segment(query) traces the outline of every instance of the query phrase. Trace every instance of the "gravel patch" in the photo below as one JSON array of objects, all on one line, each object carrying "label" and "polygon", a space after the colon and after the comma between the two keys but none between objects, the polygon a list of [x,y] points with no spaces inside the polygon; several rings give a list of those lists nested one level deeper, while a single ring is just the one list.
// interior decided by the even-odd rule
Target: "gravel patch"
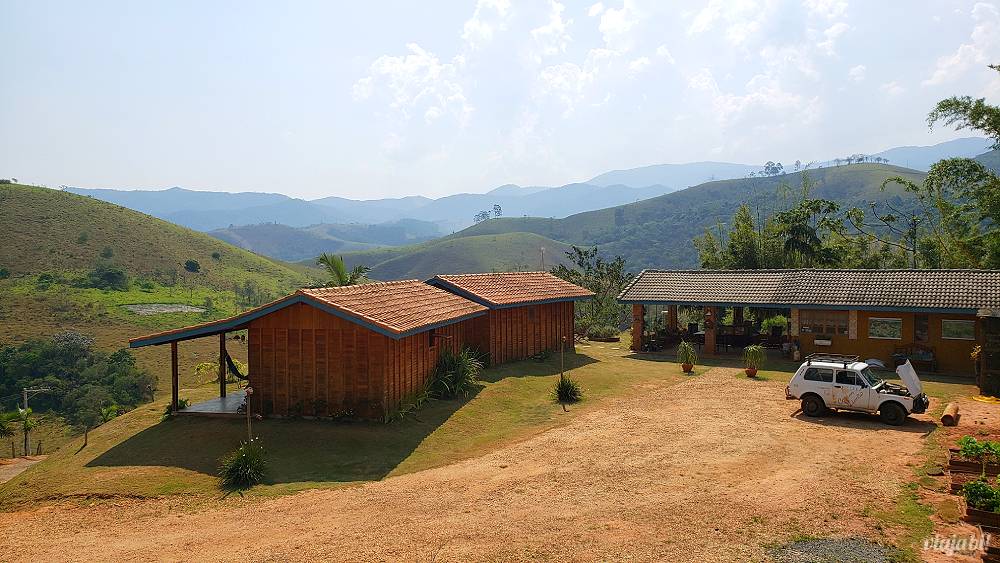
[{"label": "gravel patch", "polygon": [[822,538],[816,539],[799,540],[772,550],[771,555],[777,563],[889,563],[900,560],[900,554],[897,549],[879,544],[863,538]]},{"label": "gravel patch", "polygon": [[183,304],[166,304],[149,303],[145,304],[135,304],[123,305],[124,308],[136,314],[144,316],[168,313],[203,313],[207,310],[205,308]]}]

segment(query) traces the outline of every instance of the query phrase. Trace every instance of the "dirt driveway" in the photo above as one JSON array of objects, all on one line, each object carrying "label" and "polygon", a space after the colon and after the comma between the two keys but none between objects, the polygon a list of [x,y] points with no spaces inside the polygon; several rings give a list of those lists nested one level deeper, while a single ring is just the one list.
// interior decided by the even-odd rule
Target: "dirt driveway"
[{"label": "dirt driveway", "polygon": [[650,386],[631,398],[617,400],[566,425],[484,456],[447,466],[338,490],[312,491],[274,499],[245,501],[193,512],[178,509],[178,500],[123,502],[86,508],[62,507],[0,515],[0,544],[20,559],[137,560],[435,560],[608,559],[728,561],[765,559],[765,545],[797,534],[860,535],[883,540],[870,515],[891,509],[911,471],[906,465],[920,449],[931,423],[913,419],[903,428],[890,428],[863,417],[837,415],[820,420],[792,416],[798,404],[783,400],[783,383],[748,381],[735,369],[718,368],[675,386]]}]

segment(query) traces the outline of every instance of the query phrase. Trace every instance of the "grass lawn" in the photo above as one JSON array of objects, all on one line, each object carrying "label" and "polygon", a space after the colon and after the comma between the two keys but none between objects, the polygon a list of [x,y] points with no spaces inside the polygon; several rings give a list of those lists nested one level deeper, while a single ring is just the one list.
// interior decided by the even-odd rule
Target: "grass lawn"
[{"label": "grass lawn", "polygon": [[[544,362],[523,361],[486,370],[478,393],[461,400],[432,402],[407,419],[392,424],[274,419],[254,422],[253,428],[269,452],[270,472],[268,484],[254,489],[253,495],[275,495],[312,487],[324,487],[369,480],[436,467],[484,453],[504,444],[525,439],[596,408],[607,398],[635,393],[646,383],[672,384],[704,372],[708,367],[698,366],[692,376],[683,375],[678,364],[667,361],[636,361],[623,344],[596,344],[579,346],[576,354],[566,354],[566,372],[583,386],[585,400],[564,410],[553,400],[551,392],[560,372],[558,355]],[[0,488],[0,508],[6,509],[46,500],[145,497],[180,494],[217,498],[215,473],[219,459],[247,436],[244,420],[192,417],[181,417],[159,422],[166,403],[162,400],[141,407],[92,431],[89,445],[81,450],[81,437]],[[213,397],[217,390],[212,384],[182,389],[181,396],[195,402]]]}]

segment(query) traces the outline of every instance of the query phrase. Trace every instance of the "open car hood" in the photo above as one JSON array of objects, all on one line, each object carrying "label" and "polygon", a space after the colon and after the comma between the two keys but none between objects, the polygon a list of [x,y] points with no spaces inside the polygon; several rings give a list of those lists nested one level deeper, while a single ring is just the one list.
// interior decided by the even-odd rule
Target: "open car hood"
[{"label": "open car hood", "polygon": [[908,359],[905,363],[897,367],[896,372],[908,390],[912,397],[916,397],[922,393],[922,384]]}]

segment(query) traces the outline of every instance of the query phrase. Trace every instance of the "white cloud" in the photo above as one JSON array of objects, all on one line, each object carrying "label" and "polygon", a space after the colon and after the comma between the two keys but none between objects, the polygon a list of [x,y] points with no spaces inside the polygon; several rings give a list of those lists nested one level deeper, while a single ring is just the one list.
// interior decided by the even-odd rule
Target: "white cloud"
[{"label": "white cloud", "polygon": [[863,81],[865,78],[866,70],[867,70],[865,65],[858,65],[851,68],[848,73],[849,78],[854,81],[857,82]]},{"label": "white cloud", "polygon": [[673,56],[669,50],[666,45],[660,45],[656,50],[656,55],[661,58],[665,60],[670,64],[675,64],[676,62]]},{"label": "white cloud", "polygon": [[905,92],[905,88],[896,81],[889,81],[891,82],[884,83],[880,86],[880,90],[888,96],[892,97],[897,96]]},{"label": "white cloud", "polygon": [[624,0],[622,8],[618,9],[610,8],[606,9],[601,16],[599,28],[607,48],[622,52],[628,51],[634,43],[634,38],[631,31],[638,24],[640,19],[633,0]]},{"label": "white cloud", "polygon": [[824,31],[825,40],[817,44],[817,46],[828,55],[835,55],[835,44],[838,38],[850,29],[850,26],[843,22],[836,22]]},{"label": "white cloud", "polygon": [[567,117],[573,113],[577,105],[585,100],[590,89],[600,75],[607,70],[612,62],[621,55],[615,51],[607,49],[592,49],[582,64],[566,62],[542,68],[537,77],[535,97],[540,100],[547,98],[555,99],[564,109],[563,116]]},{"label": "white cloud", "polygon": [[688,35],[698,35],[712,30],[720,23],[725,25],[724,36],[732,45],[742,46],[760,33],[765,22],[768,18],[773,5],[770,1],[762,3],[755,0],[710,0],[704,7],[695,14],[687,30]]},{"label": "white cloud", "polygon": [[602,2],[597,2],[591,6],[588,10],[588,17],[594,17],[600,14],[604,11],[604,7]]},{"label": "white cloud", "polygon": [[409,53],[401,56],[384,55],[375,60],[369,67],[369,75],[355,82],[353,92],[355,99],[362,100],[384,94],[391,109],[398,113],[404,121],[409,120],[415,112],[422,111],[425,121],[430,123],[449,113],[455,116],[461,125],[465,125],[473,109],[467,100],[462,85],[458,82],[456,68],[453,63],[442,63],[436,55],[425,50],[415,43],[406,45]]},{"label": "white cloud", "polygon": [[780,47],[769,45],[761,48],[760,57],[773,75],[782,74],[789,69],[796,70],[805,76],[815,80],[820,77],[820,73],[809,54],[809,49],[807,45],[785,45]]},{"label": "white cloud", "polygon": [[631,73],[636,74],[640,73],[647,68],[650,64],[650,59],[644,56],[633,60],[629,64],[629,69]]},{"label": "white cloud", "polygon": [[804,5],[811,15],[817,16],[829,19],[835,19],[845,14],[848,7],[848,2],[840,0],[805,0]]},{"label": "white cloud", "polygon": [[463,28],[462,38],[472,50],[477,49],[492,40],[496,32],[505,29],[507,16],[510,6],[510,0],[478,0],[473,16],[464,23]]},{"label": "white cloud", "polygon": [[807,98],[801,95],[785,90],[777,79],[767,74],[756,74],[745,86],[745,93],[741,95],[723,92],[709,69],[703,68],[688,78],[688,87],[710,95],[714,113],[719,124],[725,128],[732,128],[746,125],[760,129],[782,126],[788,119],[798,124],[808,124],[816,120],[819,114],[821,103],[818,97]]},{"label": "white cloud", "polygon": [[937,61],[935,69],[930,77],[923,82],[924,85],[938,85],[950,82],[961,76],[972,67],[978,65],[985,65],[993,61],[989,57],[995,57],[1000,48],[1000,11],[994,4],[980,2],[975,4],[971,11],[971,15],[975,24],[968,43],[961,44],[953,54],[941,57]]},{"label": "white cloud", "polygon": [[572,38],[567,31],[567,27],[572,24],[572,20],[564,21],[561,16],[565,6],[556,1],[551,0],[548,24],[532,29],[530,33],[538,48],[531,57],[538,63],[545,57],[565,53],[568,45]]}]

